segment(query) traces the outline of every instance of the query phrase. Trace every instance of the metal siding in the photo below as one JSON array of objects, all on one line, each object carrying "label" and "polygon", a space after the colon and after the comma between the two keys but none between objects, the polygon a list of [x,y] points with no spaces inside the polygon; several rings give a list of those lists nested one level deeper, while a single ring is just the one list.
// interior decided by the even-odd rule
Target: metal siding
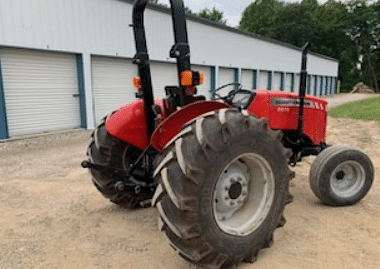
[{"label": "metal siding", "polygon": [[252,72],[253,76],[253,82],[252,80],[253,89],[257,89],[257,70],[253,70],[253,74]]},{"label": "metal siding", "polygon": [[86,105],[86,98],[85,91],[84,78],[83,59],[82,55],[77,53],[76,58],[77,68],[78,76],[77,74],[78,80],[79,99],[80,103],[81,121],[81,127],[83,128],[87,128]]},{"label": "metal siding", "polygon": [[285,79],[285,75],[282,71],[281,75],[280,88],[281,91],[285,90],[284,89]]},{"label": "metal siding", "polygon": [[318,80],[318,76],[313,76],[313,95],[316,96],[317,96],[317,92]]},{"label": "metal siding", "polygon": [[0,49],[0,140],[7,139],[9,138],[8,128],[6,112],[5,101],[4,91],[3,84],[2,74],[1,57],[1,47]]},{"label": "metal siding", "polygon": [[214,94],[216,87],[216,67],[212,66],[214,67],[211,67],[211,78],[210,76],[211,82],[211,98],[213,99],[215,98],[215,94]]},{"label": "metal siding", "polygon": [[[127,25],[131,23],[132,4],[122,1],[108,0],[1,0],[0,18],[2,19],[0,26],[0,39],[3,45],[69,51],[79,53],[126,57],[132,57],[135,52],[132,29]],[[192,20],[188,20],[188,29],[193,63],[199,64],[225,66],[239,66],[244,69],[251,69],[255,68],[288,72],[298,72],[301,55],[301,51],[293,48],[237,32],[233,30],[223,29]],[[168,52],[173,42],[171,19],[170,14],[148,8],[145,15],[146,28],[150,58],[157,61],[166,61]],[[308,70],[310,74],[337,76],[338,62],[315,55],[309,55],[308,64]],[[255,66],[252,65],[252,59],[255,59]]]},{"label": "metal siding", "polygon": [[311,94],[311,90],[312,86],[311,83],[312,83],[311,79],[311,75],[308,75],[307,78],[307,92],[306,90],[307,94]]},{"label": "metal siding", "polygon": [[2,49],[2,65],[5,99],[7,114],[9,133],[10,137],[29,134],[76,128],[80,127],[80,118],[79,99],[73,95],[78,95],[78,85],[75,55],[16,49]]},{"label": "metal siding", "polygon": [[133,77],[137,75],[137,69],[130,59],[105,57],[96,56],[92,56],[91,62],[92,68],[92,82],[94,105],[95,124],[99,124],[102,118],[119,107],[136,99],[135,96],[136,91],[133,87],[132,82]]},{"label": "metal siding", "polygon": [[253,89],[253,77],[252,79],[253,74],[252,70],[246,70],[242,69],[241,72],[241,83],[243,88],[248,89]]},{"label": "metal siding", "polygon": [[332,94],[336,94],[336,90],[338,89],[336,89],[337,79],[335,78],[333,78],[333,87]]},{"label": "metal siding", "polygon": [[200,85],[197,86],[198,93],[196,94],[198,95],[202,95],[209,99],[211,98],[211,89],[212,85],[211,72],[211,67],[208,66],[192,65],[192,70],[197,71],[203,72],[204,76],[204,84]]},{"label": "metal siding", "polygon": [[332,92],[332,84],[333,82],[332,77],[329,78],[330,82],[330,91],[329,93],[331,96]]},{"label": "metal siding", "polygon": [[323,90],[324,82],[324,77],[322,76],[320,76],[320,96],[323,96],[324,94]]}]

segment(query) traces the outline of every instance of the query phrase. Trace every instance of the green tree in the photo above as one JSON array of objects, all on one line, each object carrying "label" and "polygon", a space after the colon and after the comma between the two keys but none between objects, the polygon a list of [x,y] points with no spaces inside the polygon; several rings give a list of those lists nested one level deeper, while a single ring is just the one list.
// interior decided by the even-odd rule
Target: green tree
[{"label": "green tree", "polygon": [[380,25],[378,9],[378,3],[373,5],[369,4],[367,1],[359,0],[349,1],[347,5],[350,18],[350,22],[348,32],[357,49],[360,56],[360,63],[361,79],[365,83],[378,91],[379,90],[378,81],[378,76],[380,71],[375,69],[378,61],[379,35],[379,30]]},{"label": "green tree", "polygon": [[198,16],[202,18],[210,20],[220,24],[226,25],[227,20],[223,18],[224,16],[223,12],[219,11],[214,7],[213,8],[210,12],[210,10],[206,8],[199,12],[197,15]]},{"label": "green tree", "polygon": [[243,12],[239,27],[241,29],[261,35],[269,37],[274,38],[276,30],[278,24],[278,20],[282,12],[284,6],[285,5],[275,0],[257,0],[250,4]]}]

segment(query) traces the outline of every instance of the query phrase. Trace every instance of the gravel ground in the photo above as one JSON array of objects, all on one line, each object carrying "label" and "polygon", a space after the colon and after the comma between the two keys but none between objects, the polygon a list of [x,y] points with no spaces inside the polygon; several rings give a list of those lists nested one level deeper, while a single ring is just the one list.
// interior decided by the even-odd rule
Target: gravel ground
[{"label": "gravel ground", "polygon": [[[80,167],[80,162],[86,158],[85,152],[90,139],[90,131],[71,132],[18,140],[0,144],[0,236],[0,269],[35,268],[48,268],[161,269],[196,268],[183,259],[170,247],[167,239],[157,228],[157,212],[153,207],[132,211],[126,210],[112,204],[103,198],[91,183],[89,173]],[[291,183],[291,192],[295,197],[293,203],[287,206],[285,213],[287,220],[285,227],[276,231],[274,247],[261,251],[258,260],[255,264],[243,264],[238,268],[255,269],[253,268],[310,269],[342,268],[369,269],[380,268],[380,217],[380,187],[376,176],[374,185],[368,195],[359,204],[348,207],[338,208],[323,206],[313,194],[308,184],[308,173],[313,159],[311,156],[295,168],[296,177]],[[337,119],[328,117],[327,143],[335,144],[342,143],[355,145],[368,153],[374,163],[376,175],[380,172],[380,127],[378,122],[346,119]],[[329,97],[331,104],[345,101],[359,98],[359,94]]]},{"label": "gravel ground", "polygon": [[328,96],[323,99],[325,99],[329,102],[327,108],[329,109],[338,106],[342,104],[356,101],[366,99],[378,97],[380,96],[380,94],[375,94],[357,93],[353,94],[349,93],[344,93],[346,94],[339,94]]}]

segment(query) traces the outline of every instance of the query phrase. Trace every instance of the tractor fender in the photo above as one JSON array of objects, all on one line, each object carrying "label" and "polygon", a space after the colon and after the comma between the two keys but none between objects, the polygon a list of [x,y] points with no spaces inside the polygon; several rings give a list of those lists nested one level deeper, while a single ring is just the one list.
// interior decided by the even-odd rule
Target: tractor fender
[{"label": "tractor fender", "polygon": [[151,137],[150,143],[152,147],[160,152],[163,152],[165,145],[175,137],[182,129],[183,125],[199,116],[204,114],[208,112],[231,107],[230,105],[218,101],[209,100],[205,101],[200,101],[192,103],[178,110],[165,119],[161,124],[157,126]]},{"label": "tractor fender", "polygon": [[[106,122],[106,129],[109,134],[113,137],[133,145],[142,150],[146,148],[149,144],[147,132],[146,116],[145,115],[144,104],[142,100],[136,100],[122,107],[109,116]],[[161,111],[164,111],[163,100],[155,100],[155,104],[159,105],[161,107]],[[164,115],[161,116],[164,118]]]}]

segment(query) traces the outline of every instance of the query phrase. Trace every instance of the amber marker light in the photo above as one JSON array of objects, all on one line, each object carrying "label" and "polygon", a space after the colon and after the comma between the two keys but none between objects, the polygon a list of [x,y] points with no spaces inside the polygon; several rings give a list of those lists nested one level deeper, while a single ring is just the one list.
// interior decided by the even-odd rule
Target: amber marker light
[{"label": "amber marker light", "polygon": [[192,71],[188,70],[181,72],[181,85],[184,86],[189,86],[193,85],[193,75]]},{"label": "amber marker light", "polygon": [[181,85],[184,86],[191,86],[203,84],[204,80],[204,74],[201,72],[195,72],[188,70],[186,70],[181,73]]},{"label": "amber marker light", "polygon": [[203,72],[199,72],[199,85],[202,85],[204,82],[204,73]]},{"label": "amber marker light", "polygon": [[140,77],[139,76],[135,76],[133,79],[133,86],[137,89],[135,90],[141,91],[142,89],[142,82]]}]

